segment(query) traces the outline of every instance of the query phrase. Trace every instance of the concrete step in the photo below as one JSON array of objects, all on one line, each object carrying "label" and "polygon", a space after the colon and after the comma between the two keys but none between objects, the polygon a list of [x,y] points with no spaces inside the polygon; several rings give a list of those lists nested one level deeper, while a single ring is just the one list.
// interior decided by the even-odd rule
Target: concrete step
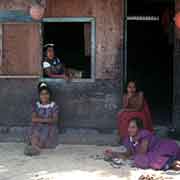
[{"label": "concrete step", "polygon": [[[59,135],[58,139],[60,144],[77,144],[96,145],[118,145],[120,141],[120,139],[118,135],[117,130],[106,131],[106,133],[101,133],[103,132],[93,129],[83,129],[79,128],[81,129],[64,129]],[[19,128],[12,128],[14,129],[10,131],[10,130],[3,129],[3,131],[0,131],[0,142],[25,142],[25,132],[27,129],[27,128],[23,130]],[[161,137],[168,137],[168,127],[162,126],[156,126],[155,129],[157,135]]]},{"label": "concrete step", "polygon": [[[113,134],[100,134],[96,135],[90,134],[59,134],[58,140],[59,144],[76,144],[93,145],[109,145],[113,146],[118,145],[119,141],[119,139],[117,135]],[[0,142],[25,142],[25,140],[24,136],[16,135],[8,133],[9,134],[0,134]]]},{"label": "concrete step", "polygon": [[[85,129],[81,128],[77,129],[67,128],[69,129],[63,129],[59,135],[58,139],[60,144],[78,144],[97,145],[117,145],[119,141],[119,138],[116,130],[108,130],[104,131],[107,133],[102,133],[101,131],[94,129]],[[28,127],[24,128],[15,127],[7,129],[3,127],[3,129],[1,126],[0,131],[0,142],[25,142],[26,136],[27,128]]]}]

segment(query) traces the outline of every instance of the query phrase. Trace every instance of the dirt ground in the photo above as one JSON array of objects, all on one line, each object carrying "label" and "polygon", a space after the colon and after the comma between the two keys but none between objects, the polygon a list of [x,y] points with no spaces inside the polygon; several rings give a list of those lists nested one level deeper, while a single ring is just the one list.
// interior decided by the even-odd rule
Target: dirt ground
[{"label": "dirt ground", "polygon": [[127,165],[119,169],[113,168],[109,163],[102,160],[97,160],[93,158],[96,155],[101,155],[103,150],[110,147],[90,145],[59,145],[56,149],[52,150],[44,150],[40,156],[32,157],[28,157],[23,155],[24,145],[23,143],[0,143],[0,180],[73,180],[79,180],[83,179],[90,180],[129,180],[137,180],[141,174],[155,174],[162,175],[165,180],[180,180],[180,172],[176,172],[170,171],[166,172],[147,170],[142,170],[134,168],[131,168]]}]

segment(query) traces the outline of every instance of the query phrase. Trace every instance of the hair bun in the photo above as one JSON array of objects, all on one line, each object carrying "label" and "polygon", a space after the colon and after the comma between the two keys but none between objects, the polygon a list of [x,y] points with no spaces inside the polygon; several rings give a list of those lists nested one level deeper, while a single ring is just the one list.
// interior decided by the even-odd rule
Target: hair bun
[{"label": "hair bun", "polygon": [[50,47],[54,48],[55,46],[55,44],[50,43],[46,44],[42,47],[46,49]]},{"label": "hair bun", "polygon": [[52,95],[52,93],[47,83],[45,82],[40,82],[38,85],[38,91],[40,95],[41,91],[45,90],[48,91],[49,94]]},{"label": "hair bun", "polygon": [[47,84],[43,82],[41,83],[40,83],[39,87],[42,88],[43,87],[47,87]]},{"label": "hair bun", "polygon": [[40,82],[38,85],[38,90],[40,90],[44,88],[48,88],[48,87],[47,83],[43,82]]}]

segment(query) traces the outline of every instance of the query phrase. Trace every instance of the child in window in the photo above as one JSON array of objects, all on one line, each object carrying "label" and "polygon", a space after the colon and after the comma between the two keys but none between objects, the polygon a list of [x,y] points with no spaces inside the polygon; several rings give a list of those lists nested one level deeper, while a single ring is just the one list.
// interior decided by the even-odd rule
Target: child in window
[{"label": "child in window", "polygon": [[55,44],[48,44],[44,46],[45,50],[45,56],[43,60],[42,65],[44,73],[45,78],[46,77],[53,78],[58,78],[65,79],[69,76],[66,76],[67,73],[65,73],[65,68],[62,62],[59,58],[55,56],[54,45]]}]

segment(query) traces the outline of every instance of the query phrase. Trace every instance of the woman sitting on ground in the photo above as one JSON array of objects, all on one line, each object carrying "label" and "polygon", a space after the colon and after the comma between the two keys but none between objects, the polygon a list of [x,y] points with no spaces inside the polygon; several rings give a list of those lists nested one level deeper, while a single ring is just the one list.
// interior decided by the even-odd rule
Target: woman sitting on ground
[{"label": "woman sitting on ground", "polygon": [[39,101],[37,101],[33,107],[32,116],[32,126],[29,133],[29,145],[25,150],[25,154],[30,155],[34,155],[39,154],[41,149],[44,148],[54,148],[57,144],[58,131],[57,127],[58,117],[58,112],[59,110],[57,104],[51,100],[51,92],[49,88],[46,83],[40,83],[38,87],[39,97]]},{"label": "woman sitting on ground", "polygon": [[143,126],[142,121],[137,118],[133,118],[130,122],[129,124],[128,131],[128,136],[124,141],[124,146],[126,147],[127,151],[124,153],[113,152],[109,150],[105,152],[106,155],[112,158],[132,159],[136,167],[145,169],[150,168],[157,170],[165,170],[169,169],[180,170],[180,148],[175,141],[171,140],[163,139],[159,138],[156,136],[151,132],[147,130],[143,129]]},{"label": "woman sitting on ground", "polygon": [[149,131],[153,131],[151,115],[149,109],[148,105],[144,97],[143,92],[137,90],[136,82],[134,81],[129,81],[126,88],[126,92],[123,97],[123,107],[122,111],[118,113],[118,127],[119,133],[122,138],[125,138],[128,134],[128,125],[130,121],[133,117],[139,117],[142,121],[145,129],[148,129]]}]

